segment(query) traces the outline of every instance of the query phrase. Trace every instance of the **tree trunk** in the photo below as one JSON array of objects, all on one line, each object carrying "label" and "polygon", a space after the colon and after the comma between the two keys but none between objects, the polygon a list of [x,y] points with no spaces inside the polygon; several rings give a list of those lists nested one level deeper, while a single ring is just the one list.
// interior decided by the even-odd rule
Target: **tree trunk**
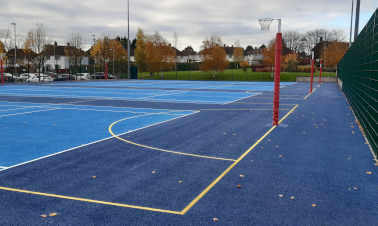
[{"label": "tree trunk", "polygon": [[236,66],[237,64],[237,70],[239,65],[237,61]]}]

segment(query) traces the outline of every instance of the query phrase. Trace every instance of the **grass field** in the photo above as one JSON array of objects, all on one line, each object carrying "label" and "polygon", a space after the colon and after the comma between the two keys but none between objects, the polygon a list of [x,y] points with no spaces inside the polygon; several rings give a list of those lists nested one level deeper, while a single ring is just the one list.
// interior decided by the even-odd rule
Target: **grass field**
[{"label": "grass field", "polygon": [[[209,80],[232,81],[275,81],[271,77],[271,73],[267,72],[254,72],[250,69],[244,73],[242,69],[229,69],[222,73],[216,73],[213,79],[212,74],[204,73],[201,71],[178,71],[176,76],[176,71],[168,71],[164,72],[164,79],[171,80]],[[281,72],[281,81],[296,81],[296,76],[310,76],[310,73],[288,72]],[[155,75],[151,77],[148,72],[138,73],[138,79],[161,79],[160,73]],[[336,73],[328,73],[322,72],[322,76],[336,76]],[[319,76],[319,72],[315,72],[313,76]]]}]

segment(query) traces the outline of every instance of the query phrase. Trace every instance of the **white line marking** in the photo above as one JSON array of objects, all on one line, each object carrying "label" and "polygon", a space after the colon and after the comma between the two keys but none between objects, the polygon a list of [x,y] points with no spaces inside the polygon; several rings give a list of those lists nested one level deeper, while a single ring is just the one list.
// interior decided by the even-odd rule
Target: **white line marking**
[{"label": "white line marking", "polygon": [[[100,140],[85,144],[69,149],[52,154],[38,158],[21,163],[11,166],[3,168],[5,169],[0,169],[0,172],[3,171],[23,165],[40,160],[46,158],[60,154],[73,150],[83,147],[91,145],[97,143],[114,138],[114,139],[118,139],[113,136],[106,138]],[[184,115],[183,116],[168,120],[157,123],[147,126],[137,129],[126,132],[121,134],[117,134],[117,136],[120,136],[137,131],[150,127],[167,122],[171,121],[198,113],[199,111],[194,111],[194,112],[190,114]]]},{"label": "white line marking", "polygon": [[48,111],[52,111],[57,109],[47,109],[45,110],[36,111],[26,112],[13,114],[5,115],[0,115],[0,118],[3,117],[13,116],[26,114],[33,113],[43,112]]}]

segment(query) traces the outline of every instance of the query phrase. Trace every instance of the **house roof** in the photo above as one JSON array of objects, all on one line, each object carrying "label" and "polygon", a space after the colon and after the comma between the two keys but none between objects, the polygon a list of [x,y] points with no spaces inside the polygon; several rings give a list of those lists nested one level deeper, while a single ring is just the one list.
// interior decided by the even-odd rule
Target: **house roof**
[{"label": "house roof", "polygon": [[[6,51],[6,56],[10,57],[14,57],[15,53],[15,49],[9,49],[7,53]],[[25,55],[23,49],[16,49],[16,53],[18,59],[19,56],[23,56]]]},{"label": "house roof", "polygon": [[262,49],[258,49],[256,48],[247,52],[248,55],[259,54],[261,54],[263,50]]},{"label": "house roof", "polygon": [[185,56],[194,55],[198,52],[193,51],[190,49],[186,49],[182,51],[177,55],[180,56]]}]

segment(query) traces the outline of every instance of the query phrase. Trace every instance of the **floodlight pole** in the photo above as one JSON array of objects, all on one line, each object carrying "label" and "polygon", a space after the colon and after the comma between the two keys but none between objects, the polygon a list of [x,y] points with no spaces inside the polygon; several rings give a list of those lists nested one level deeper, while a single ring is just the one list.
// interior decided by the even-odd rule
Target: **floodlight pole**
[{"label": "floodlight pole", "polygon": [[275,63],[275,67],[274,86],[274,90],[273,111],[273,126],[278,126],[279,120],[279,103],[280,83],[280,78],[281,62],[282,42],[281,23],[281,19],[277,19],[278,21],[278,32],[276,35],[276,44]]},{"label": "floodlight pole", "polygon": [[312,57],[311,60],[311,80],[310,89],[309,93],[312,93],[313,89],[313,81],[314,65],[314,51],[312,51],[311,56]]},{"label": "floodlight pole", "polygon": [[[15,40],[15,57],[14,70],[14,74],[16,77],[16,63],[17,62],[16,58],[17,60],[16,55],[16,51],[17,47],[16,42],[16,23],[12,23],[10,24],[14,25]],[[14,79],[13,78],[13,73],[12,76],[12,84],[13,82]]]},{"label": "floodlight pole", "polygon": [[107,63],[111,60],[107,59],[105,61],[105,78],[107,82]]},{"label": "floodlight pole", "polygon": [[351,42],[352,36],[353,22],[353,10],[354,0],[352,0],[352,4],[351,15],[351,19],[350,32],[350,36],[349,47],[351,47],[352,43],[351,45],[352,40]]},{"label": "floodlight pole", "polygon": [[321,83],[321,79],[322,65],[322,59],[320,59],[320,66],[319,79],[319,86]]},{"label": "floodlight pole", "polygon": [[3,55],[6,55],[4,54],[0,54],[1,58],[1,80],[2,86],[4,84],[3,71]]},{"label": "floodlight pole", "polygon": [[128,5],[128,36],[127,40],[128,38],[127,42],[128,58],[128,79],[130,79],[130,47],[129,40],[130,42],[129,35],[129,0],[127,1]]},{"label": "floodlight pole", "polygon": [[[95,56],[94,59],[94,70],[93,77],[95,80]],[[94,49],[95,41],[95,35],[93,35],[92,34],[94,43],[93,47]]]}]

